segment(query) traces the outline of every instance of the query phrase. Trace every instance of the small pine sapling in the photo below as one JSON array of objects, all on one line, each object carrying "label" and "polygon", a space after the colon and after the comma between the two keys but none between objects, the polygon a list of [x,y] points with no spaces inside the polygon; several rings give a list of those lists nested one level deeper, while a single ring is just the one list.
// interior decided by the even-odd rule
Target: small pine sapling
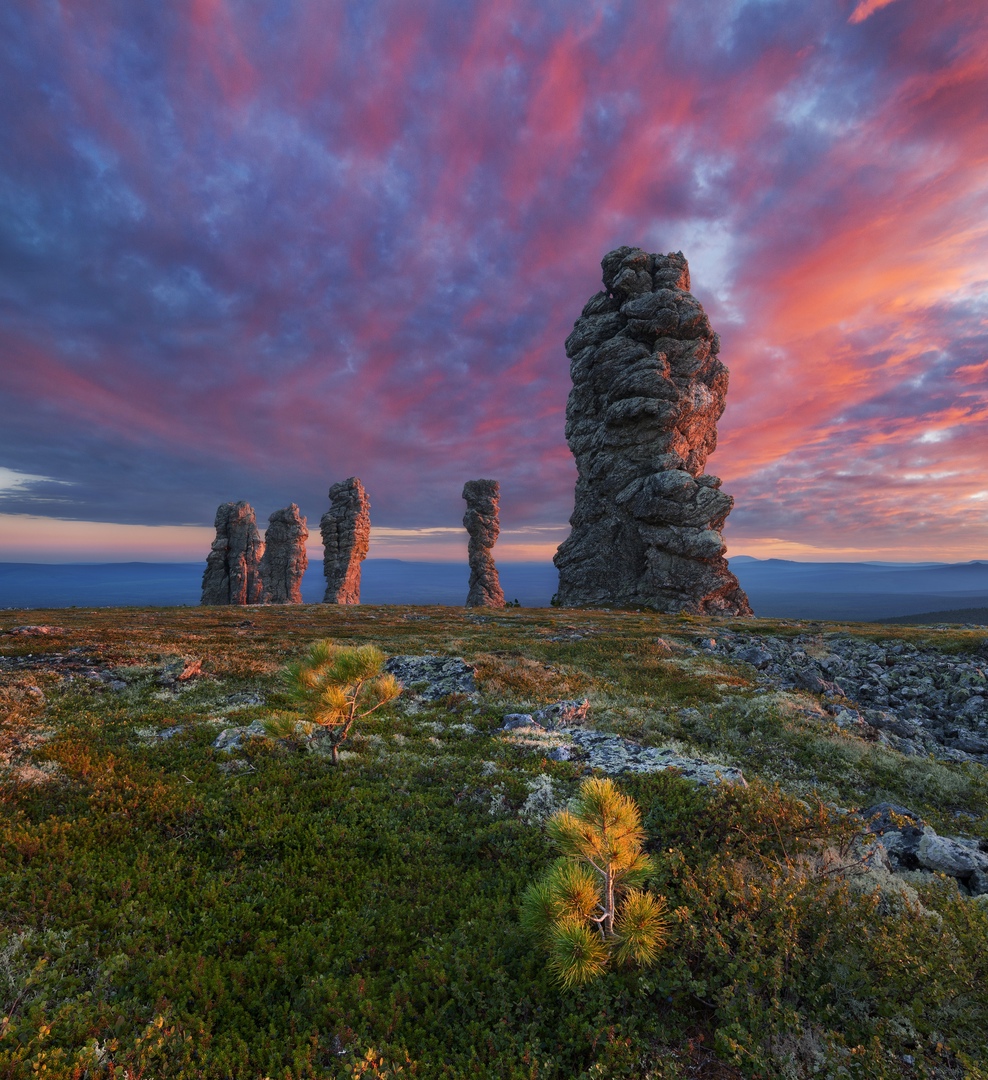
[{"label": "small pine sapling", "polygon": [[346,647],[327,640],[313,642],[304,658],[286,667],[285,676],[291,695],[303,705],[309,722],[326,729],[331,746],[333,765],[339,764],[338,748],[347,738],[355,721],[369,715],[398,697],[403,687],[394,676],[383,671],[385,655],[374,646]]},{"label": "small pine sapling", "polygon": [[638,807],[632,799],[620,793],[609,779],[586,779],[572,812],[564,809],[547,822],[547,832],[562,853],[542,879],[528,888],[522,903],[522,925],[537,938],[550,954],[550,967],[565,988],[589,982],[603,973],[611,959],[621,965],[651,966],[668,940],[669,921],[664,900],[640,889],[652,868],[651,861],[642,849],[645,838]]}]

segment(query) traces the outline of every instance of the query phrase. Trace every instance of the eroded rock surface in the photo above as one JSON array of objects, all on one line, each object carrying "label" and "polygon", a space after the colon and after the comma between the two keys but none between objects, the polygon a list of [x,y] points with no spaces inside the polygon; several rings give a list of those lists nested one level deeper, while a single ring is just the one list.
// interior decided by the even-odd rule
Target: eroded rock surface
[{"label": "eroded rock surface", "polygon": [[464,485],[462,496],[468,505],[462,521],[469,534],[468,553],[470,569],[469,590],[465,606],[502,608],[506,605],[492,553],[492,549],[499,535],[499,486],[497,481],[486,479],[470,480]]},{"label": "eroded rock surface", "polygon": [[988,644],[982,653],[956,653],[940,651],[931,643],[916,644],[896,639],[873,641],[842,633],[800,634],[789,638],[740,634],[725,628],[716,638],[698,642],[700,650],[750,664],[759,671],[758,681],[767,686],[803,690],[823,696],[824,706],[841,728],[859,728],[909,756],[932,754],[942,760],[988,762]]},{"label": "eroded rock surface", "polygon": [[888,803],[880,803],[862,811],[861,816],[866,820],[869,831],[880,837],[894,870],[918,870],[933,873],[941,873],[954,878],[973,895],[988,894],[988,842],[962,838],[941,836],[915,814],[906,808]]},{"label": "eroded rock surface", "polygon": [[216,536],[212,544],[202,582],[202,605],[234,605],[257,604],[262,603],[263,587],[259,568],[264,549],[257,530],[254,510],[246,501],[220,504],[215,519]]},{"label": "eroded rock surface", "polygon": [[334,484],[328,492],[332,507],[321,518],[320,527],[325,550],[324,569],[327,585],[323,603],[360,604],[361,564],[369,549],[370,528],[369,499],[359,479],[352,477],[341,483]]},{"label": "eroded rock surface", "polygon": [[403,685],[406,699],[417,697],[427,701],[436,701],[453,694],[471,695],[476,694],[475,669],[460,657],[399,655],[388,658],[384,666],[385,671],[395,676]]},{"label": "eroded rock surface", "polygon": [[263,582],[263,602],[270,604],[302,604],[301,583],[308,561],[305,543],[309,535],[305,516],[301,515],[298,506],[293,503],[288,507],[271,513],[265,536],[265,549],[261,564],[261,575]]},{"label": "eroded rock surface", "polygon": [[704,472],[707,457],[717,446],[716,424],[724,409],[729,373],[718,358],[719,340],[699,302],[690,292],[689,266],[681,253],[658,255],[623,246],[602,259],[604,289],[589,300],[566,343],[573,385],[567,407],[566,439],[576,460],[578,475],[571,533],[553,559],[561,575],[556,601],[565,606],[609,605],[650,607],[666,612],[752,614],[747,598],[727,564],[721,531],[734,500],[720,490],[720,479]]}]

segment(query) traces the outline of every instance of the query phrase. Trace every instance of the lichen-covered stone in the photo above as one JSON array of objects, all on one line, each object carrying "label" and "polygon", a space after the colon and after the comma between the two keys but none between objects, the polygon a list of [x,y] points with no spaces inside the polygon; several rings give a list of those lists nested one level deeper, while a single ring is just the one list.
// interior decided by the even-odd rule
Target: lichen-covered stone
[{"label": "lichen-covered stone", "polygon": [[571,533],[553,559],[561,575],[556,602],[565,606],[645,606],[668,612],[752,614],[747,598],[727,564],[721,531],[734,500],[720,490],[720,479],[703,472],[707,458],[717,445],[716,422],[723,413],[729,374],[718,358],[719,342],[700,303],[691,295],[688,265],[682,254],[658,255],[622,246],[602,259],[604,290],[589,300],[566,343],[573,386],[567,406],[566,439],[576,459],[578,474]]},{"label": "lichen-covered stone", "polygon": [[327,585],[323,603],[346,604],[360,604],[361,564],[368,552],[370,535],[370,502],[359,478],[352,477],[341,483],[334,484],[328,492],[332,507],[321,517],[320,528],[325,549],[324,570]]},{"label": "lichen-covered stone", "polygon": [[301,515],[298,506],[293,503],[287,508],[275,511],[270,515],[268,527],[265,534],[265,550],[261,562],[261,575],[263,583],[263,602],[270,604],[302,604],[301,581],[308,564],[306,544],[309,535],[305,517]]},{"label": "lichen-covered stone", "polygon": [[465,483],[462,495],[468,506],[462,521],[469,534],[468,553],[470,569],[469,590],[465,606],[473,606],[500,608],[506,605],[492,553],[492,549],[499,535],[499,486],[497,480],[479,479]]},{"label": "lichen-covered stone", "polygon": [[439,700],[451,694],[474,695],[477,691],[474,668],[459,657],[398,655],[389,658],[384,665],[385,671],[395,676],[404,686],[404,699],[418,697],[426,701]]},{"label": "lichen-covered stone", "polygon": [[254,510],[246,501],[220,504],[215,519],[216,536],[212,544],[202,582],[202,605],[234,605],[257,604],[262,602],[263,586],[259,568],[264,549],[257,530]]}]

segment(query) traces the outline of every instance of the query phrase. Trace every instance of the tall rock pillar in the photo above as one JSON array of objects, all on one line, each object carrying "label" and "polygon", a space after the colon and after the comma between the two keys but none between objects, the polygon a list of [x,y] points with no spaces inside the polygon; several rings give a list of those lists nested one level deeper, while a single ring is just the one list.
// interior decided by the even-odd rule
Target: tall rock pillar
[{"label": "tall rock pillar", "polygon": [[720,490],[721,480],[703,471],[708,456],[717,445],[716,424],[724,410],[729,371],[718,359],[719,340],[699,302],[691,295],[688,265],[682,253],[652,255],[638,248],[620,247],[602,259],[604,290],[589,299],[565,344],[573,383],[567,406],[566,438],[579,470],[570,533],[553,558],[560,575],[556,602],[565,606],[643,606],[666,612],[752,614],[748,599],[728,567],[721,531],[734,500]]},{"label": "tall rock pillar", "polygon": [[500,608],[506,605],[492,553],[492,549],[499,535],[499,483],[494,480],[478,479],[465,483],[462,495],[468,506],[462,521],[469,534],[468,551],[470,570],[469,591],[465,606],[472,607],[479,606]]},{"label": "tall rock pillar", "polygon": [[264,603],[275,604],[302,604],[301,583],[308,561],[305,543],[309,535],[305,518],[300,513],[298,506],[293,503],[289,507],[275,511],[270,515],[268,527],[265,534],[265,549],[260,565]]},{"label": "tall rock pillar", "polygon": [[369,500],[359,478],[352,477],[347,480],[333,485],[328,493],[331,503],[330,510],[322,516],[320,524],[323,542],[325,546],[324,569],[327,585],[323,603],[360,604],[361,564],[369,549],[370,526]]},{"label": "tall rock pillar", "polygon": [[202,605],[234,605],[257,604],[262,602],[262,581],[259,568],[264,549],[257,530],[254,510],[246,501],[220,504],[215,517],[216,536],[212,544],[202,582]]}]

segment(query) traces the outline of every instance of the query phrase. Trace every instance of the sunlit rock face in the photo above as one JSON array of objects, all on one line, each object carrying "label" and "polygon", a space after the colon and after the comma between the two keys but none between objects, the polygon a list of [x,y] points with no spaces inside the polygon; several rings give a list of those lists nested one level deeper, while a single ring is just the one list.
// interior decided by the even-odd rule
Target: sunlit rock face
[{"label": "sunlit rock face", "polygon": [[270,604],[302,604],[301,584],[308,562],[305,544],[309,534],[305,517],[301,515],[298,506],[293,503],[287,508],[278,510],[271,514],[265,536],[265,549],[261,564],[261,575],[263,583],[263,601]]},{"label": "sunlit rock face", "polygon": [[215,517],[216,537],[212,544],[202,582],[202,605],[241,605],[262,603],[263,588],[260,567],[264,547],[257,530],[254,510],[246,501],[220,504]]},{"label": "sunlit rock face", "polygon": [[359,479],[351,476],[348,480],[333,485],[328,493],[331,503],[330,510],[322,516],[320,524],[322,537],[325,548],[324,569],[327,585],[323,603],[348,604],[360,604],[361,564],[369,549],[370,528],[369,499]]},{"label": "sunlit rock face", "polygon": [[719,342],[699,301],[691,294],[688,264],[682,253],[660,255],[622,246],[602,259],[604,289],[589,300],[566,342],[573,385],[567,405],[566,437],[579,469],[571,533],[554,558],[561,577],[556,602],[566,606],[645,606],[666,612],[752,614],[748,599],[728,567],[721,532],[734,500],[720,490],[721,480],[703,472],[707,458],[717,445],[716,423],[724,411],[729,372],[718,358]]},{"label": "sunlit rock face", "polygon": [[496,480],[478,479],[465,483],[462,496],[468,505],[462,521],[469,535],[468,554],[470,569],[469,590],[465,606],[472,607],[478,606],[500,608],[506,605],[492,553],[492,549],[499,535],[499,484]]}]

